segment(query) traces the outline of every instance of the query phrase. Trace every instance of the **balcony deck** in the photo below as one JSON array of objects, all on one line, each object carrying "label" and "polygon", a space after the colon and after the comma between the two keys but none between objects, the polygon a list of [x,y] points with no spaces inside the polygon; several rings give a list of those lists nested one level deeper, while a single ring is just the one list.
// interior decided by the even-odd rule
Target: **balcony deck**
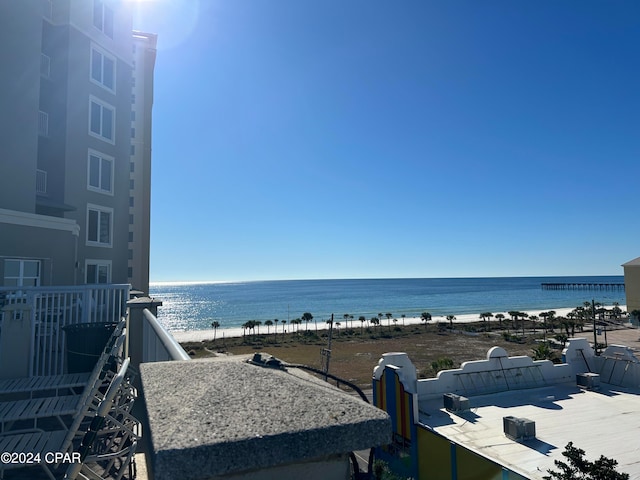
[{"label": "balcony deck", "polygon": [[[308,480],[323,478],[349,478],[349,452],[387,443],[391,437],[391,422],[386,413],[329,385],[313,376],[293,368],[266,368],[247,363],[245,358],[193,361],[156,318],[157,308],[161,303],[148,298],[135,298],[123,304],[122,310],[112,310],[127,317],[125,356],[131,357],[131,366],[140,373],[134,384],[141,395],[131,413],[142,422],[142,451],[136,455],[137,479],[210,478],[214,476],[232,479],[253,478],[304,478]],[[83,305],[97,295],[93,290],[71,289],[57,292],[31,291],[5,294],[5,315],[24,326],[22,333],[29,332],[30,354],[21,360],[26,363],[28,376],[40,371],[36,359],[45,357],[55,359],[47,364],[51,372],[66,373],[64,357],[65,334],[61,339],[44,335],[37,325],[50,319],[59,329],[80,319],[100,321],[100,317],[87,314],[91,310],[76,307],[57,309],[65,305],[78,305],[72,300],[83,298]],[[48,478],[41,468],[6,470],[4,479]],[[9,344],[7,336],[11,329],[4,329],[5,342],[0,341],[0,347]],[[59,423],[50,424],[43,423],[42,428],[57,428]],[[254,453],[249,459],[245,454],[248,444]],[[103,294],[110,299],[115,294]]]}]

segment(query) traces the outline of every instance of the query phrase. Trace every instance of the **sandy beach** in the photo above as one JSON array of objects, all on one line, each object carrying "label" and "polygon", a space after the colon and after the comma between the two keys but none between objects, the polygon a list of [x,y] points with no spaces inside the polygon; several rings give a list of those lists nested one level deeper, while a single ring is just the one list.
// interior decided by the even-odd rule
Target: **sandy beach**
[{"label": "sandy beach", "polygon": [[[195,342],[211,340],[214,338],[219,338],[240,337],[245,333],[243,328],[237,327],[235,328],[219,328],[215,333],[213,329],[185,331],[171,331],[171,333],[177,341],[181,343],[188,342]],[[567,308],[525,311],[530,316],[534,315],[539,317],[541,312],[552,310],[556,311],[556,317],[565,316],[575,308]],[[479,314],[473,314],[457,315],[453,323],[465,323],[481,321]],[[408,317],[404,319],[398,318],[398,325],[422,324],[423,323],[419,317]],[[433,316],[429,324],[432,325],[442,322],[449,323],[445,316]],[[507,312],[492,312],[494,316],[489,322],[499,322],[495,318],[495,314],[502,313],[507,319],[510,318]],[[317,330],[320,331],[328,329],[326,323],[321,324],[317,323]],[[343,318],[337,317],[335,321],[341,323],[340,329],[345,328],[345,322]],[[354,318],[353,323],[354,328],[360,328],[361,324],[357,318]],[[260,329],[260,333],[267,333],[267,327],[261,324]],[[309,329],[316,329],[316,325],[312,321],[308,326]],[[291,325],[287,324],[284,327],[285,331],[291,332]],[[383,318],[380,323],[387,326],[387,318]],[[308,325],[303,324],[299,325],[301,330],[305,330]],[[278,324],[278,332],[282,332],[283,326]],[[620,305],[619,307],[626,312],[626,306]],[[271,326],[268,331],[272,333],[275,326]],[[605,308],[612,308],[610,305]],[[351,319],[348,324],[351,325]],[[395,322],[391,319],[392,324]]]}]

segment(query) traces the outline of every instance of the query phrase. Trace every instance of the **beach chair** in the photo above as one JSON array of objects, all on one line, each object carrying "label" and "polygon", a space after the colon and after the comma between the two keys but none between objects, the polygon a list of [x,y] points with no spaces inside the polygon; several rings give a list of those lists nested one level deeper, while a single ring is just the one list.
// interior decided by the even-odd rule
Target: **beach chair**
[{"label": "beach chair", "polygon": [[27,422],[32,422],[31,428],[37,428],[39,419],[54,418],[58,420],[63,429],[67,427],[64,418],[74,416],[88,401],[95,405],[103,399],[99,391],[113,378],[121,360],[120,354],[126,337],[126,330],[122,329],[120,335],[112,344],[109,353],[104,351],[91,374],[88,383],[81,394],[60,395],[52,397],[46,397],[0,402],[0,433],[10,429],[19,421],[21,425]]},{"label": "beach chair", "polygon": [[[21,396],[27,396],[33,398],[34,394],[41,394],[44,392],[50,392],[54,395],[59,395],[66,391],[74,391],[86,387],[91,378],[91,372],[78,373],[46,376],[38,376],[22,378],[8,379],[0,381],[0,398],[5,397],[17,398]],[[101,369],[111,354],[115,343],[123,334],[127,320],[122,319],[117,325],[105,346],[97,363]]]},{"label": "beach chair", "polygon": [[61,467],[62,459],[55,463],[51,457],[47,457],[52,451],[60,454],[75,453],[74,440],[78,437],[81,425],[92,422],[98,417],[98,413],[103,415],[113,407],[115,398],[122,394],[121,386],[125,383],[130,359],[126,359],[122,364],[117,374],[111,380],[104,396],[96,409],[91,399],[87,398],[83,408],[77,413],[71,426],[68,430],[44,431],[35,429],[11,432],[4,434],[0,434],[0,452],[12,452],[29,454],[33,458],[37,458],[41,460],[35,465],[24,463],[0,463],[0,480],[4,475],[5,470],[18,469],[24,469],[32,467],[41,467],[51,480],[56,480],[55,471]]},{"label": "beach chair", "polygon": [[129,472],[129,478],[135,478],[135,466],[134,457],[140,437],[139,430],[139,422],[129,413],[136,398],[135,389],[131,390],[125,387],[127,379],[125,377],[116,396],[110,404],[102,403],[96,415],[84,436],[77,450],[80,456],[80,461],[69,466],[64,478],[71,480],[78,478],[91,480],[106,479],[120,480],[125,473]]}]

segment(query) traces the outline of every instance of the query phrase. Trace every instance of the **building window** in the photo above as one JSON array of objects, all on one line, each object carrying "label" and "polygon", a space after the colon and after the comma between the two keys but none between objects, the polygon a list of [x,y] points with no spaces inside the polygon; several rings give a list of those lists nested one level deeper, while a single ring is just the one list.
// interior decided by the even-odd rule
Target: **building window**
[{"label": "building window", "polygon": [[134,138],[135,138],[135,128],[131,128],[131,137]]},{"label": "building window", "polygon": [[133,173],[135,172],[135,164],[134,162],[130,162],[130,172]]},{"label": "building window", "polygon": [[93,17],[93,22],[94,26],[111,38],[113,38],[114,14],[112,9],[107,6],[100,0],[94,0]]},{"label": "building window", "polygon": [[136,95],[134,94],[132,94],[131,97],[131,101],[132,105],[135,104],[136,99]]},{"label": "building window", "polygon": [[12,287],[19,286],[40,286],[40,277],[41,265],[39,260],[34,260],[6,259],[4,262],[4,286],[8,286]]},{"label": "building window", "polygon": [[50,57],[42,53],[41,52],[40,73],[43,77],[49,78],[50,74],[50,65],[51,61]]},{"label": "building window", "polygon": [[38,134],[42,136],[48,136],[48,113],[41,111],[39,111],[38,122]]},{"label": "building window", "polygon": [[131,145],[130,153],[131,155],[135,155],[135,145]]},{"label": "building window", "polygon": [[109,208],[92,205],[88,205],[87,210],[87,245],[110,247],[112,246],[112,224],[113,210]]},{"label": "building window", "polygon": [[134,216],[133,214],[129,214],[129,224],[132,225],[134,224]]},{"label": "building window", "polygon": [[97,260],[87,260],[85,265],[86,277],[86,284],[106,284],[111,282],[111,261]]},{"label": "building window", "polygon": [[134,197],[129,197],[129,205],[130,207],[134,207]]},{"label": "building window", "polygon": [[113,195],[114,159],[94,151],[90,150],[88,156],[88,189],[90,190]]},{"label": "building window", "polygon": [[135,186],[135,182],[134,179],[130,179],[130,190],[134,190]]},{"label": "building window", "polygon": [[115,108],[92,97],[90,100],[90,109],[89,130],[91,135],[107,141],[114,144],[115,116]]},{"label": "building window", "polygon": [[91,81],[115,93],[115,64],[115,58],[92,45],[91,52]]},{"label": "building window", "polygon": [[128,240],[131,244],[134,240],[134,232],[131,231],[127,233],[130,235],[128,236]]},{"label": "building window", "polygon": [[131,112],[131,121],[135,121],[136,117],[135,111],[133,109]]}]

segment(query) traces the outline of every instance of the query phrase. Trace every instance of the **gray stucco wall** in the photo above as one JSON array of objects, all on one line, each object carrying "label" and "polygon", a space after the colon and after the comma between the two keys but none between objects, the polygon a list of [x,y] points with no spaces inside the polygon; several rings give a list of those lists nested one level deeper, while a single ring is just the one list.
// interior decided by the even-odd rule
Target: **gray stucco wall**
[{"label": "gray stucco wall", "polygon": [[0,208],[4,208],[35,213],[35,176],[37,156],[39,86],[40,70],[40,51],[42,24],[42,16],[37,14],[43,2],[36,0],[22,0],[18,2],[0,2],[0,19],[2,19],[0,31],[0,63],[2,70],[0,77],[0,104],[4,112],[11,112],[11,115],[0,115]]},{"label": "gray stucco wall", "polygon": [[77,237],[68,231],[47,229],[20,225],[0,224],[2,232],[0,239],[0,285],[3,285],[4,273],[4,258],[27,258],[41,261],[41,285],[74,285],[75,244]]}]

